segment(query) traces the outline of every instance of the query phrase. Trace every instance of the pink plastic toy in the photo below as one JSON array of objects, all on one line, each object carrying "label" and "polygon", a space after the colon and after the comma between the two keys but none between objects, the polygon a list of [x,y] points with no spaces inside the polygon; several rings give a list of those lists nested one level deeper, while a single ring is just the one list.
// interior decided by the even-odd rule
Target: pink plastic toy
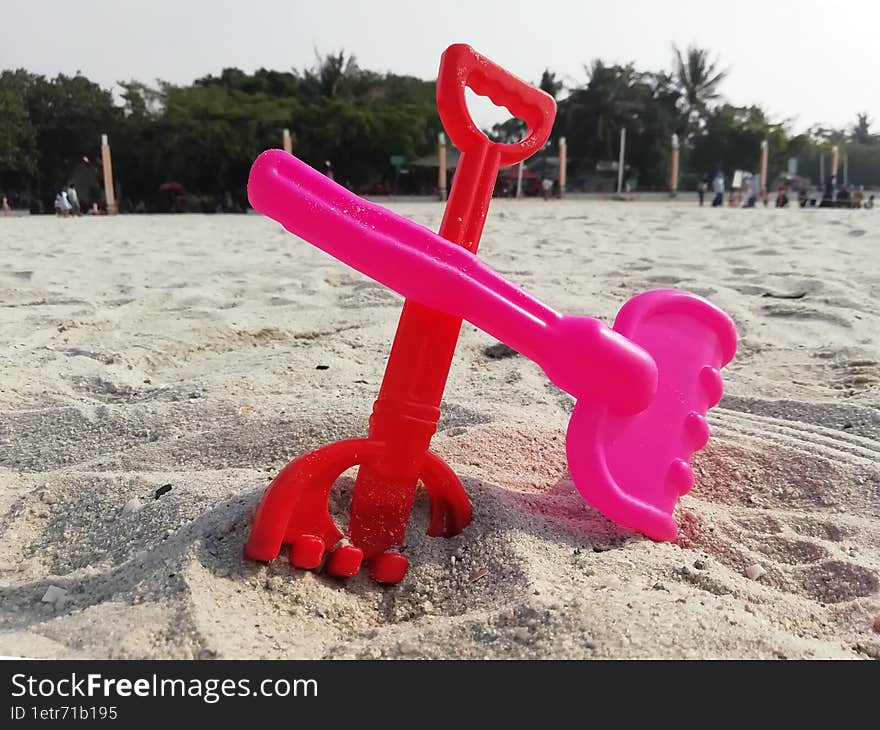
[{"label": "pink plastic toy", "polygon": [[305,240],[410,299],[467,320],[538,363],[555,384],[578,399],[567,433],[567,456],[572,477],[582,496],[611,519],[661,541],[674,539],[678,529],[671,515],[679,496],[690,490],[694,480],[689,462],[693,452],[705,446],[710,432],[704,414],[720,400],[723,390],[719,369],[731,360],[737,347],[734,323],[722,311],[697,296],[674,290],[652,291],[634,298],[621,309],[612,330],[593,318],[561,315],[500,276],[470,253],[413,222],[358,197],[287,153],[272,149],[262,154],[252,166],[248,189],[252,206]]}]

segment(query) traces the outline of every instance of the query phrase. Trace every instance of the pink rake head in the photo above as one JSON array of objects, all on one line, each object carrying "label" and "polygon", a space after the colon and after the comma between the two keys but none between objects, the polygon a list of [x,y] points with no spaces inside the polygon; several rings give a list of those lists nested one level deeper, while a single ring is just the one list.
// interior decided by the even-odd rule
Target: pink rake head
[{"label": "pink rake head", "polygon": [[644,293],[629,300],[617,315],[613,329],[652,354],[658,373],[657,394],[645,410],[632,417],[619,416],[609,409],[579,402],[571,416],[566,443],[569,469],[577,489],[587,501],[617,523],[638,530],[657,540],[674,540],[677,535],[677,526],[671,515],[680,495],[686,494],[695,483],[690,464],[692,454],[706,445],[710,431],[704,415],[722,398],[723,386],[719,370],[734,357],[738,337],[733,323],[727,315],[700,297],[676,290],[658,290]]},{"label": "pink rake head", "polygon": [[571,474],[580,493],[609,518],[659,540],[673,539],[677,531],[671,514],[679,496],[694,483],[689,464],[692,453],[705,445],[709,433],[704,413],[721,398],[722,385],[717,371],[731,359],[736,349],[736,329],[727,315],[698,296],[672,290],[649,292],[633,299],[623,307],[612,330],[595,319],[560,314],[501,277],[472,254],[411,221],[356,196],[288,154],[275,150],[263,153],[254,164],[249,181],[249,197],[254,207],[322,250],[411,299],[468,321],[537,362],[557,385],[579,399],[568,430],[567,453]]}]

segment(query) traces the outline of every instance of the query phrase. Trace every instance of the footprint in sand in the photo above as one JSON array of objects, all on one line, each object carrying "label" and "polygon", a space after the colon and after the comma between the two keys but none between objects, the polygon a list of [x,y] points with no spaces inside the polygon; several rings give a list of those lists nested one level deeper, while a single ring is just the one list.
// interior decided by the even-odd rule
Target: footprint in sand
[{"label": "footprint in sand", "polygon": [[339,307],[346,309],[359,309],[367,307],[378,307],[399,305],[400,297],[378,283],[368,281],[354,283],[343,293],[338,296],[337,303]]},{"label": "footprint in sand", "polygon": [[821,545],[808,540],[798,539],[793,539],[779,535],[761,535],[750,538],[745,541],[749,548],[766,556],[769,560],[788,565],[799,565],[815,563],[831,557],[831,553]]},{"label": "footprint in sand", "polygon": [[839,389],[862,391],[877,385],[880,381],[880,363],[867,359],[858,359],[835,364],[831,366],[836,372],[836,382],[832,387]]},{"label": "footprint in sand", "polygon": [[852,328],[850,322],[838,315],[808,307],[779,304],[768,304],[761,308],[762,313],[767,316],[777,318],[787,318],[797,320],[812,321],[820,321],[827,322],[841,327]]},{"label": "footprint in sand", "polygon": [[787,522],[788,526],[797,534],[804,537],[815,538],[832,542],[839,542],[852,535],[852,530],[825,520],[819,520],[806,517],[788,517]]},{"label": "footprint in sand", "polygon": [[649,276],[644,279],[651,287],[671,287],[682,281],[682,277],[678,275],[664,275],[659,275]]},{"label": "footprint in sand", "polygon": [[824,603],[839,603],[876,594],[880,588],[880,580],[876,573],[862,566],[842,560],[831,560],[804,569],[796,573],[802,591],[817,601]]}]

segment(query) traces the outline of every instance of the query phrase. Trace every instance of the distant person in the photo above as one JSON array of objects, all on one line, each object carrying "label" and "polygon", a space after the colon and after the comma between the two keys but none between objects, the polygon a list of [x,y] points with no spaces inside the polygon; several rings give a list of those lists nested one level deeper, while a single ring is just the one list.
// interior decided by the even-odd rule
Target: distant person
[{"label": "distant person", "polygon": [[63,190],[56,195],[54,207],[56,214],[61,217],[68,217],[71,210],[71,205],[67,197],[67,192]]},{"label": "distant person", "polygon": [[2,204],[0,204],[0,210],[3,216],[11,216],[11,208],[7,198],[4,194],[2,197]]},{"label": "distant person", "polygon": [[101,214],[101,212],[96,201],[94,201],[86,214],[87,215],[97,216]]},{"label": "distant person", "polygon": [[544,178],[541,183],[543,198],[545,201],[550,199],[552,193],[553,187],[553,181],[549,178]]},{"label": "distant person", "polygon": [[784,187],[780,187],[777,195],[776,200],[775,207],[779,208],[783,208],[787,207],[789,203],[789,199],[786,191]]},{"label": "distant person", "polygon": [[325,175],[332,180],[336,180],[335,179],[331,163],[328,159],[324,164],[325,168]]},{"label": "distant person", "polygon": [[698,183],[697,190],[699,202],[699,206],[703,208],[705,195],[708,187],[706,180],[704,179]]},{"label": "distant person", "polygon": [[832,175],[825,181],[824,200],[829,207],[832,204],[836,196],[836,176]]},{"label": "distant person", "polygon": [[859,185],[854,191],[852,196],[853,206],[854,207],[860,208],[864,206],[865,200],[864,185]]},{"label": "distant person", "polygon": [[871,209],[874,207],[875,195],[871,194],[868,198],[867,202],[863,206],[867,209]]},{"label": "distant person", "polygon": [[759,180],[757,175],[748,175],[744,180],[743,184],[744,192],[747,195],[745,207],[752,208],[756,206],[757,201],[759,194]]},{"label": "distant person", "polygon": [[712,205],[714,207],[718,207],[722,206],[725,192],[725,184],[723,175],[720,170],[715,176],[712,182],[712,187],[714,195]]},{"label": "distant person", "polygon": [[67,199],[71,206],[71,213],[74,215],[80,215],[81,211],[80,204],[75,186],[71,183],[67,190]]}]

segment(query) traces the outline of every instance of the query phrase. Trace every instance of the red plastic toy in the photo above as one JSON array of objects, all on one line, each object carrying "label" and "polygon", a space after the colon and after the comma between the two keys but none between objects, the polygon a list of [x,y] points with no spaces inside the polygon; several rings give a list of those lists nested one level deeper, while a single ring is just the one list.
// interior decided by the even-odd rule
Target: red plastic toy
[{"label": "red plastic toy", "polygon": [[[460,319],[408,300],[404,306],[379,395],[374,405],[367,438],[336,442],[291,461],[272,481],[257,511],[244,554],[251,559],[268,562],[278,555],[283,544],[290,544],[290,562],[298,568],[317,569],[329,551],[325,571],[341,578],[355,575],[366,558],[373,578],[382,583],[397,583],[404,578],[409,562],[400,551],[419,479],[428,491],[431,513],[428,535],[449,537],[460,532],[471,520],[470,502],[456,474],[429,449],[440,415],[439,408],[461,326]],[[443,52],[437,83],[437,105],[444,128],[461,153],[439,235],[475,253],[478,247],[499,169],[526,159],[544,146],[552,128],[556,107],[553,98],[502,69],[465,44],[455,44]],[[504,107],[527,123],[529,135],[515,145],[491,142],[470,119],[465,100],[466,86]],[[356,465],[360,466],[355,485],[347,537],[335,525],[328,511],[329,492],[340,474]]]}]

